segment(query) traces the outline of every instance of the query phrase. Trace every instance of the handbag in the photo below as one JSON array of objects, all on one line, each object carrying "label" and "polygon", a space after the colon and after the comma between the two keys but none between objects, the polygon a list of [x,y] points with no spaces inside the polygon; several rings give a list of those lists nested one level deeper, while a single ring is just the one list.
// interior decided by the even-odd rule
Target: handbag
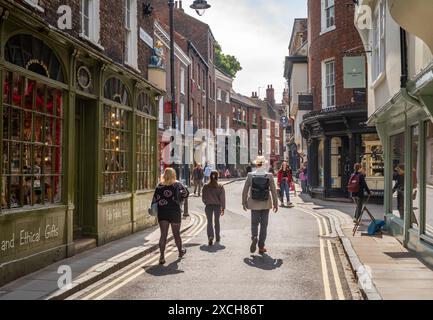
[{"label": "handbag", "polygon": [[150,216],[157,217],[158,215],[158,203],[153,203],[155,204],[152,204],[148,211]]}]

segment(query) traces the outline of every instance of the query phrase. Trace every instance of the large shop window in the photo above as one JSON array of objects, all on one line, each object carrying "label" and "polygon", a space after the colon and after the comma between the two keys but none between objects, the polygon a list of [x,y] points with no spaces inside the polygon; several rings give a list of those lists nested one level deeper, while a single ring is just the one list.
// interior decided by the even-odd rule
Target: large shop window
[{"label": "large shop window", "polygon": [[420,160],[419,155],[420,129],[418,125],[411,128],[412,140],[411,154],[412,158],[412,205],[411,224],[412,228],[418,228],[420,219],[420,192],[419,188],[420,184],[419,185],[420,179],[420,167],[419,162]]},{"label": "large shop window", "polygon": [[156,164],[155,160],[156,144],[155,129],[156,131],[156,118],[154,112],[148,112],[155,109],[154,108],[149,95],[145,93],[139,94],[138,111],[136,118],[137,127],[136,131],[137,139],[137,149],[136,153],[137,161],[137,190],[142,190],[153,189],[156,184]]},{"label": "large shop window", "polygon": [[391,137],[390,141],[392,162],[393,174],[393,184],[392,195],[393,193],[392,202],[392,206],[393,214],[402,219],[404,219],[404,193],[405,181],[404,183],[405,167],[405,137],[404,133],[402,133]]},{"label": "large shop window", "polygon": [[425,209],[426,215],[426,234],[431,237],[433,237],[433,209],[432,211],[433,205],[433,123],[429,121],[426,125],[426,161],[425,166],[426,184],[425,189],[426,187],[426,211]]},{"label": "large shop window", "polygon": [[129,164],[130,151],[129,151],[131,111],[129,105],[130,100],[127,89],[121,81],[116,78],[112,78],[106,81],[104,92],[104,97],[118,104],[112,104],[106,103],[104,106],[104,150],[104,170],[103,174],[104,182],[104,194],[107,195],[128,192],[129,188],[130,175]]},{"label": "large shop window", "polygon": [[373,192],[383,194],[384,188],[384,170],[385,166],[384,157],[383,146],[378,135],[376,134],[362,134],[363,155],[362,162],[366,169],[366,180],[369,187]]},{"label": "large shop window", "polygon": [[334,137],[331,141],[331,180],[332,188],[335,189],[339,189],[342,187],[342,183],[341,162],[342,158],[341,153],[342,143],[342,139],[338,137]]},{"label": "large shop window", "polygon": [[29,79],[18,73],[5,71],[5,76],[3,80],[4,89],[3,102],[3,124],[2,157],[1,209],[8,209],[57,203],[62,202],[62,191],[61,187],[62,175],[62,139],[63,91],[34,80]]}]

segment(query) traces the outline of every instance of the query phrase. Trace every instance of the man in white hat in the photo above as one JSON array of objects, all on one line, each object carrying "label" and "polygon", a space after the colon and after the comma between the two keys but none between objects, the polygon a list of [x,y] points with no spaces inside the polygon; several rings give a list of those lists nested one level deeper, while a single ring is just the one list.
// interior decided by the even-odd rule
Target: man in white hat
[{"label": "man in white hat", "polygon": [[[250,249],[251,253],[255,253],[258,245],[260,254],[264,254],[268,251],[265,247],[265,243],[267,235],[267,230],[270,210],[273,208],[275,214],[278,210],[278,199],[276,187],[273,175],[266,172],[264,166],[267,162],[265,157],[261,156],[258,156],[255,162],[257,169],[254,173],[249,173],[243,190],[242,199],[244,211],[251,210],[252,220],[251,226],[252,236],[252,243]],[[259,225],[260,227],[260,235],[259,232]]]}]

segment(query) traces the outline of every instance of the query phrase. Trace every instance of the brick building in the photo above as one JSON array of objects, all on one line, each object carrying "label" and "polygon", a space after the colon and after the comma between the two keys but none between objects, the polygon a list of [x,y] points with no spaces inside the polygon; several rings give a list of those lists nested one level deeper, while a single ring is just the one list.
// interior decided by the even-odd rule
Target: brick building
[{"label": "brick building", "polygon": [[[0,243],[8,243],[0,252],[0,285],[63,258],[74,255],[81,250],[103,244],[155,224],[155,219],[149,216],[147,209],[158,177],[157,150],[157,99],[165,92],[149,82],[149,65],[153,44],[154,20],[143,11],[143,2],[135,0],[113,1],[103,0],[75,1],[20,1],[0,0],[1,23],[0,36],[3,54],[0,58],[3,97],[0,102],[0,111],[3,116],[0,123],[1,199],[0,224]],[[19,241],[23,233],[29,241]]]},{"label": "brick building", "polygon": [[327,0],[321,1],[309,0],[308,5],[308,45],[309,91],[313,94],[314,111],[304,115],[302,125],[303,135],[308,144],[308,163],[309,183],[312,188],[312,195],[323,198],[334,197],[349,197],[347,186],[355,162],[362,162],[368,171],[367,180],[371,188],[379,193],[383,190],[383,185],[379,182],[382,178],[373,173],[372,167],[378,165],[372,157],[372,151],[380,148],[380,141],[375,129],[366,125],[367,117],[367,104],[365,92],[365,87],[350,89],[344,88],[344,76],[343,63],[345,57],[362,57],[364,53],[362,42],[353,22],[354,9],[353,1],[343,0]]}]

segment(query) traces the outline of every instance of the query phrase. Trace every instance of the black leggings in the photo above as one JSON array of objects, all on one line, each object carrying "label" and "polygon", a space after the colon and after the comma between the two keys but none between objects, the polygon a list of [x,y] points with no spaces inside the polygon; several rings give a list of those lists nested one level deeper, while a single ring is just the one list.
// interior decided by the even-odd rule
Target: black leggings
[{"label": "black leggings", "polygon": [[180,233],[181,224],[173,223],[169,224],[171,223],[167,221],[160,221],[159,223],[161,234],[159,244],[161,256],[164,256],[167,242],[169,228],[171,224],[171,227],[172,231],[176,245],[180,253],[182,249],[182,242],[181,238]]}]

